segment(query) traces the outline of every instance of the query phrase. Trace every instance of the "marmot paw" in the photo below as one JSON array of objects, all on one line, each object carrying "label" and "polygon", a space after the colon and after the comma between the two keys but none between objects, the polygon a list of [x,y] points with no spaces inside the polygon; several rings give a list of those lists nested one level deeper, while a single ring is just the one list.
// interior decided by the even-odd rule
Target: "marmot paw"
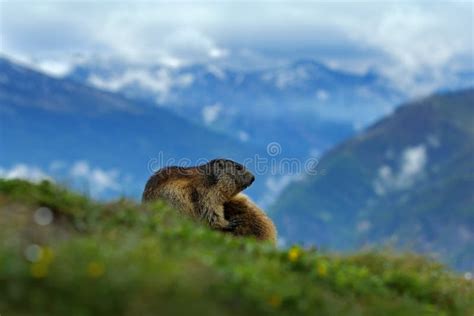
[{"label": "marmot paw", "polygon": [[230,220],[228,225],[222,229],[225,231],[232,231],[236,229],[238,227],[245,223],[245,221],[241,219],[238,218]]}]

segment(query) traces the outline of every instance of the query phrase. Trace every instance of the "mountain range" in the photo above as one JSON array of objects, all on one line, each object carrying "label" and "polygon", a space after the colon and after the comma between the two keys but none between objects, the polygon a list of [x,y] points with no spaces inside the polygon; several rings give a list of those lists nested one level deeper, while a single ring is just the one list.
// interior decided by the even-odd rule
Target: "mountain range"
[{"label": "mountain range", "polygon": [[289,186],[275,203],[271,213],[280,229],[280,233],[289,242],[301,242],[335,250],[350,250],[380,244],[430,253],[439,256],[458,269],[473,270],[474,250],[474,88],[454,92],[438,94],[403,105],[391,115],[379,121],[356,136],[335,147],[323,156],[318,166],[319,173],[305,178]]},{"label": "mountain range", "polygon": [[69,78],[91,86],[119,93],[133,99],[144,100],[169,109],[175,113],[192,119],[196,123],[201,124],[235,138],[263,146],[271,142],[279,142],[288,157],[304,158],[316,153],[320,153],[353,134],[359,129],[378,118],[390,112],[406,95],[398,90],[387,80],[373,71],[360,75],[331,69],[320,63],[310,60],[300,60],[287,65],[266,69],[248,71],[225,68],[214,65],[192,65],[175,68],[158,65],[129,65],[117,62],[92,60],[78,65],[68,74]]},{"label": "mountain range", "polygon": [[[1,64],[1,102],[3,126],[1,146],[5,149],[0,162],[4,174],[29,173],[44,177],[47,173],[63,179],[67,168],[74,169],[86,178],[111,189],[108,197],[125,192],[136,197],[144,177],[144,165],[160,153],[165,153],[166,158],[188,158],[192,160],[218,156],[234,158],[240,161],[257,157],[268,158],[267,145],[277,143],[280,149],[277,159],[317,157],[325,150],[355,133],[357,124],[350,120],[370,121],[369,115],[376,117],[389,108],[390,100],[400,96],[373,72],[362,76],[335,71],[313,61],[300,61],[286,67],[248,72],[230,70],[207,65],[197,65],[175,68],[160,66],[132,66],[119,62],[97,60],[77,65],[65,78],[52,78],[2,57]],[[264,206],[270,204],[292,178],[284,174],[258,173],[257,180],[248,193]],[[116,184],[128,178],[127,188]],[[82,181],[86,191],[92,181]],[[363,105],[364,111],[358,111],[356,101]],[[372,106],[374,98],[375,93],[380,102]],[[250,169],[256,168],[251,162]],[[363,93],[372,90],[372,94]]]}]

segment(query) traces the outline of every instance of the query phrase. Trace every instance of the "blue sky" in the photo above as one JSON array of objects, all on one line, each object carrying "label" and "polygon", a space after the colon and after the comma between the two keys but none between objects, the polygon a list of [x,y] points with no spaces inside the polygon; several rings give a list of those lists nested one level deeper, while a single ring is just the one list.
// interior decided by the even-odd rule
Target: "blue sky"
[{"label": "blue sky", "polygon": [[26,62],[35,63],[52,72],[63,73],[79,58],[95,56],[120,58],[129,62],[149,64],[162,63],[173,66],[197,62],[209,62],[234,67],[259,68],[283,64],[301,58],[311,58],[324,62],[332,67],[361,72],[373,67],[399,84],[408,87],[421,75],[440,81],[451,72],[474,69],[473,1],[363,1],[280,1],[276,2],[260,1],[183,2],[91,1],[0,1],[1,52]]}]

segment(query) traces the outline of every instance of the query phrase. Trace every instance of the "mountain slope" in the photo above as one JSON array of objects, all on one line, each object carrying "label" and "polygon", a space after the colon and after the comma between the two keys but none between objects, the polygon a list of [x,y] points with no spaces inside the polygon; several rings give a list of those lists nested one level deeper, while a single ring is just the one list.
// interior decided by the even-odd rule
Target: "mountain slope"
[{"label": "mountain slope", "polygon": [[22,181],[7,181],[0,179],[0,310],[8,315],[195,315],[314,315],[316,310],[319,315],[472,315],[474,305],[474,284],[448,271],[438,264],[413,255],[398,255],[383,253],[364,253],[348,256],[335,256],[296,247],[281,251],[267,244],[248,239],[237,238],[207,229],[177,216],[177,212],[161,203],[144,207],[125,200],[104,204],[95,202],[47,182],[35,185]]},{"label": "mountain slope", "polygon": [[[19,163],[40,168],[43,173],[56,175],[66,181],[76,181],[77,175],[94,180],[95,182],[82,184],[83,188],[94,190],[94,185],[105,187],[99,194],[108,196],[122,193],[138,197],[151,170],[167,164],[186,163],[197,163],[197,159],[211,159],[217,157],[228,157],[240,161],[258,152],[255,148],[209,130],[186,120],[172,113],[168,110],[145,104],[138,104],[123,97],[91,88],[70,80],[55,79],[12,63],[5,59],[0,59],[0,170],[12,168]],[[260,192],[264,181],[259,181],[249,192]]]},{"label": "mountain slope", "polygon": [[344,143],[326,154],[318,166],[323,175],[312,176],[290,186],[274,205],[273,213],[282,234],[291,241],[305,241],[324,247],[346,250],[374,243],[390,243],[400,247],[406,247],[437,254],[458,268],[474,270],[474,141],[474,89],[432,96],[401,107],[392,115],[369,128],[358,136]]}]

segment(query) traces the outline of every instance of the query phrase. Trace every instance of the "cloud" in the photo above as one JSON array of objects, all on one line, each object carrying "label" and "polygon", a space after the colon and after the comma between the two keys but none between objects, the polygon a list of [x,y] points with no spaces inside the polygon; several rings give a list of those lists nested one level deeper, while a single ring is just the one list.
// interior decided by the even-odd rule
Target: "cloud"
[{"label": "cloud", "polygon": [[68,164],[62,161],[56,160],[49,163],[49,173],[38,167],[22,163],[15,164],[10,168],[4,168],[0,167],[0,178],[11,179],[24,179],[35,183],[44,180],[55,181],[55,180],[71,182],[72,185],[77,187],[86,184],[92,195],[97,196],[107,191],[118,191],[122,188],[120,184],[124,181],[130,181],[127,177],[123,178],[117,170],[107,170],[96,167],[92,167],[87,161],[78,161],[72,164]]},{"label": "cloud", "polygon": [[271,176],[266,179],[265,185],[266,191],[263,196],[259,202],[259,204],[265,207],[270,205],[275,202],[278,197],[283,191],[291,182],[300,180],[304,178],[304,174],[287,174],[280,176]]},{"label": "cloud", "polygon": [[280,89],[284,89],[290,86],[295,85],[309,78],[309,75],[307,71],[304,67],[298,67],[295,69],[291,68],[289,69],[285,68],[276,70],[273,72],[268,72],[263,75],[263,80],[272,82]]},{"label": "cloud", "polygon": [[208,125],[213,123],[218,117],[219,113],[221,112],[222,108],[221,104],[217,103],[216,104],[203,107],[202,112],[203,119],[206,125],[207,124]]},{"label": "cloud", "polygon": [[[347,32],[348,37],[369,48],[379,51],[384,58],[377,59],[373,66],[377,68],[400,88],[413,94],[424,94],[432,91],[450,76],[453,71],[458,71],[456,61],[473,55],[472,6],[463,8],[460,4],[445,4],[433,3],[430,8],[422,7],[418,5],[405,5],[391,6],[391,10],[384,10],[368,19],[363,23],[346,22],[345,28],[351,27],[351,32]],[[474,69],[472,61],[464,66]]]},{"label": "cloud", "polygon": [[[435,88],[451,80],[455,71],[474,70],[473,20],[472,2],[439,1],[381,2],[372,1],[361,3],[317,1],[305,2],[280,1],[276,2],[234,3],[156,2],[66,2],[58,1],[36,2],[2,1],[2,53],[18,56],[27,56],[34,61],[43,63],[43,68],[59,75],[68,69],[63,56],[80,54],[88,56],[117,56],[133,63],[182,65],[188,63],[214,63],[251,68],[262,68],[301,58],[312,58],[323,61],[335,67],[364,72],[374,67],[392,80],[400,89],[416,94]],[[284,86],[293,80],[284,74],[278,78],[278,84]]]},{"label": "cloud", "polygon": [[391,191],[408,189],[412,187],[416,182],[422,176],[427,164],[427,151],[425,145],[420,145],[406,148],[402,153],[398,172],[394,171],[390,166],[384,165],[379,168],[377,176],[374,182],[374,190],[379,195],[383,195]]},{"label": "cloud", "polygon": [[7,179],[21,179],[28,180],[34,182],[39,182],[43,180],[48,180],[52,181],[52,178],[48,174],[38,167],[32,166],[25,164],[20,163],[16,164],[9,169],[1,168],[0,166],[0,177]]},{"label": "cloud", "polygon": [[179,29],[166,36],[163,40],[163,44],[171,55],[180,57],[185,59],[190,58],[195,59],[208,58],[217,59],[225,57],[230,54],[228,50],[218,46],[212,39],[196,29],[185,28],[187,29]]},{"label": "cloud", "polygon": [[243,142],[247,142],[249,140],[250,136],[248,133],[242,130],[241,130],[239,131],[238,132],[238,138]]},{"label": "cloud", "polygon": [[422,145],[417,145],[419,146],[411,147],[405,149],[402,155],[402,164],[400,172],[400,175],[403,181],[400,182],[404,185],[410,182],[409,179],[411,179],[422,172],[427,162],[426,146]]},{"label": "cloud", "polygon": [[91,167],[87,161],[79,161],[74,163],[70,169],[70,175],[80,180],[85,180],[94,194],[99,194],[106,190],[110,190],[117,191],[121,188],[119,180],[119,172],[115,170],[106,170],[99,168],[95,168]]},{"label": "cloud", "polygon": [[322,89],[318,89],[316,92],[316,97],[318,100],[323,102],[328,100],[330,96],[330,95],[326,90]]},{"label": "cloud", "polygon": [[92,85],[104,90],[113,91],[118,91],[128,86],[138,86],[149,91],[159,94],[158,102],[162,102],[168,97],[168,93],[175,87],[185,87],[191,85],[194,79],[193,75],[185,73],[183,74],[175,74],[172,69],[164,68],[153,70],[138,66],[137,68],[131,68],[123,73],[111,75],[103,75],[93,74],[88,78],[88,82]]},{"label": "cloud", "polygon": [[73,66],[71,63],[59,61],[57,60],[42,60],[44,61],[40,61],[36,64],[38,69],[45,73],[51,76],[56,77],[62,77],[69,73],[72,70]]},{"label": "cloud", "polygon": [[[215,39],[199,26],[212,14],[212,9],[200,9],[192,5],[175,5],[168,3],[135,3],[131,1],[100,3],[89,3],[85,2],[67,3],[63,2],[27,3],[6,0],[2,5],[2,53],[15,56],[27,56],[29,61],[36,63],[44,59],[49,61],[50,65],[43,65],[46,69],[57,71],[58,65],[51,65],[51,63],[68,55],[72,56],[81,55],[89,57],[103,56],[108,58],[119,57],[129,62],[149,64],[161,63],[175,66],[183,63],[210,60],[218,60],[230,55],[229,49],[217,44]],[[23,19],[26,15],[32,17],[31,21]]]},{"label": "cloud", "polygon": [[219,67],[218,67],[215,65],[210,65],[207,67],[207,71],[212,74],[217,78],[221,80],[223,80],[227,78],[227,76],[224,70]]}]

